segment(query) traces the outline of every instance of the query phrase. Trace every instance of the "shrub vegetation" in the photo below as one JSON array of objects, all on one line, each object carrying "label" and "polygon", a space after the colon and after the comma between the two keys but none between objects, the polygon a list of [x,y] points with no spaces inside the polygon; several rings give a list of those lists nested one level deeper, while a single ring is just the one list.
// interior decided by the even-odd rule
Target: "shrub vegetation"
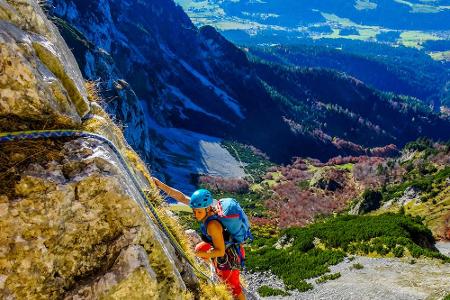
[{"label": "shrub vegetation", "polygon": [[[431,174],[426,174],[414,176],[414,172],[412,169],[411,172],[410,177],[415,176],[400,184],[393,185],[389,186],[384,190],[383,197],[383,201],[387,201],[394,198],[398,198],[402,196],[405,190],[410,187],[417,189],[425,193],[422,197],[422,201],[426,202],[429,198],[433,198],[437,190],[433,191],[433,187],[439,187],[444,184],[446,179],[450,177],[450,167],[446,166],[445,168],[438,171],[434,170],[430,167],[429,168]],[[422,173],[428,173],[428,171],[422,171]]]},{"label": "shrub vegetation", "polygon": [[364,254],[375,253],[384,257],[390,253],[398,257],[406,255],[406,249],[414,259],[422,256],[436,258],[450,262],[450,258],[444,256],[432,247],[434,241],[431,231],[421,223],[421,218],[414,218],[400,214],[387,213],[382,215],[374,216],[351,216],[345,215],[329,218],[304,228],[291,228],[283,230],[276,237],[268,238],[261,238],[257,237],[247,253],[246,265],[251,270],[256,271],[269,269],[284,281],[288,289],[308,290],[311,285],[307,283],[305,279],[316,277],[329,272],[329,266],[341,262],[348,253],[355,254]]},{"label": "shrub vegetation", "polygon": [[316,278],[316,283],[318,284],[326,282],[330,280],[334,280],[342,276],[341,275],[338,271],[337,273],[329,274],[324,275],[317,279]]},{"label": "shrub vegetation", "polygon": [[363,265],[359,263],[356,263],[352,265],[352,268],[355,269],[359,270],[364,268],[364,266]]},{"label": "shrub vegetation", "polygon": [[274,296],[287,296],[291,295],[289,293],[285,291],[280,289],[274,288],[269,287],[269,286],[264,285],[260,287],[257,289],[259,295],[263,297]]}]

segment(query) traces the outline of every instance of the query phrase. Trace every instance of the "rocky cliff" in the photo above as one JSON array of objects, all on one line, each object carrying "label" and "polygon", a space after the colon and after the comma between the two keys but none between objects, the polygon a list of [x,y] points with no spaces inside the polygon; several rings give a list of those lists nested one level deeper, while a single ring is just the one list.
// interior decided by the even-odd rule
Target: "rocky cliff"
[{"label": "rocky cliff", "polygon": [[[222,160],[233,159],[228,153],[217,146],[220,136],[234,126],[233,122],[242,118],[242,113],[236,101],[223,85],[219,75],[214,74],[223,66],[216,61],[222,50],[218,49],[215,57],[208,43],[182,10],[171,1],[161,0],[147,2],[131,1],[70,1],[54,0],[49,2],[50,11],[63,36],[71,47],[85,77],[96,81],[100,92],[104,97],[105,107],[124,127],[124,132],[128,142],[139,152],[144,160],[152,164],[152,169],[165,174],[170,183],[188,192],[194,189],[188,184],[191,173],[211,173],[223,176],[244,176],[242,171],[229,172],[226,168],[216,168],[209,161],[211,157],[218,157]],[[204,144],[210,145],[220,152],[211,153],[210,148]],[[244,54],[238,51],[241,57],[246,58]]]},{"label": "rocky cliff", "polygon": [[[143,162],[128,145],[119,129],[95,101],[98,97],[92,87],[88,89],[72,54],[56,27],[48,18],[35,0],[0,0],[0,127],[2,132],[51,129],[58,130],[66,129],[88,131],[102,135],[112,142],[113,146],[94,138],[69,137],[54,139],[43,138],[0,142],[0,299],[91,299],[95,298],[116,299],[171,299],[200,298],[199,293],[207,298],[228,297],[227,293],[207,285],[197,278],[190,264],[181,257],[155,223],[145,202],[142,191],[146,191],[154,205],[159,206],[162,200],[149,183],[149,174]],[[180,240],[182,238],[176,222],[168,218],[163,207],[158,207],[159,214],[169,223],[169,228]],[[191,253],[187,241],[182,240],[184,251]]]}]

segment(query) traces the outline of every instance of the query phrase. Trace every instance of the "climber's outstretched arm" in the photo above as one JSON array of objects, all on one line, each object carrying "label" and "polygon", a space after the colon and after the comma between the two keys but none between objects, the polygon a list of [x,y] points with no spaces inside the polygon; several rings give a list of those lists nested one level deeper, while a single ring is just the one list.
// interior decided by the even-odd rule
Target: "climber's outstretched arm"
[{"label": "climber's outstretched arm", "polygon": [[156,186],[165,192],[169,197],[173,198],[179,202],[181,202],[187,205],[189,205],[190,198],[178,190],[171,187],[161,182],[161,181],[154,177],[152,177],[153,180]]}]

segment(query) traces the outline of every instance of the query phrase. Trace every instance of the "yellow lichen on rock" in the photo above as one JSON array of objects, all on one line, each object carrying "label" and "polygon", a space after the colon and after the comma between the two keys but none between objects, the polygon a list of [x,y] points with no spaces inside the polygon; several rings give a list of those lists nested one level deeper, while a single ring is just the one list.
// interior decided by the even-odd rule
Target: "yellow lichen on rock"
[{"label": "yellow lichen on rock", "polygon": [[[118,263],[121,251],[130,247],[139,247],[141,255],[140,262],[156,274],[155,293],[170,298],[185,293],[184,285],[173,262],[167,256],[167,251],[158,234],[155,226],[150,224],[144,213],[135,200],[127,179],[124,175],[106,147],[95,141],[87,141],[81,139],[66,143],[61,150],[63,161],[37,165],[32,163],[22,173],[22,178],[15,186],[15,199],[2,196],[2,211],[0,239],[0,274],[5,280],[0,293],[1,297],[13,296],[17,298],[36,299],[44,297],[54,298],[83,289],[79,287],[81,281],[86,286],[98,281],[108,281],[102,277],[106,270],[111,272]],[[111,281],[102,290],[105,294],[121,281]],[[124,281],[129,276],[122,276]]]},{"label": "yellow lichen on rock", "polygon": [[[79,115],[83,115],[87,111],[89,110],[89,106],[87,105],[86,100],[80,92],[73,79],[69,77],[66,69],[65,71],[64,66],[54,51],[51,46],[45,43],[33,42],[32,44],[35,51],[37,55],[42,62],[59,80],[62,84],[70,98],[69,98],[75,106]],[[59,99],[59,96],[54,98]],[[65,103],[60,103],[63,105]]]},{"label": "yellow lichen on rock", "polygon": [[[76,126],[80,124],[81,120],[76,108],[72,103],[63,85],[56,78],[51,76],[50,72],[45,70],[43,65],[33,55],[34,50],[25,43],[19,46],[15,43],[20,43],[20,37],[12,33],[21,34],[18,30],[13,28],[12,25],[0,24],[0,41],[4,41],[0,45],[0,67],[2,71],[0,75],[0,117],[11,116],[32,121],[38,121],[49,120],[61,126]],[[10,33],[4,28],[9,28]]]},{"label": "yellow lichen on rock", "polygon": [[[103,300],[110,300],[129,299],[131,300],[136,299],[136,300],[143,299],[141,300],[150,299],[158,299],[157,286],[154,280],[151,280],[147,273],[143,268],[139,268],[138,270],[134,271],[132,275],[112,289],[109,293],[101,298]],[[133,296],[130,296],[130,292],[132,292]]]},{"label": "yellow lichen on rock", "polygon": [[36,2],[29,0],[14,1],[0,1],[0,117],[16,118],[28,122],[40,122],[50,127],[75,127],[81,123],[81,117],[85,116],[90,109],[84,84],[81,73],[72,54],[56,28],[47,18]]}]

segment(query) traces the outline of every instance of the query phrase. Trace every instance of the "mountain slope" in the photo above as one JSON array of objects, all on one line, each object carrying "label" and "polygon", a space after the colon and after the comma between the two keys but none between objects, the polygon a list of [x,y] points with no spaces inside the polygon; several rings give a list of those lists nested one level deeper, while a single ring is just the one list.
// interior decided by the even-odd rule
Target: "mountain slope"
[{"label": "mountain slope", "polygon": [[210,25],[216,27],[223,35],[235,43],[245,46],[279,46],[268,51],[278,56],[286,62],[301,66],[326,67],[344,71],[379,89],[414,96],[432,105],[439,111],[441,102],[448,106],[449,98],[448,86],[449,78],[448,56],[450,49],[448,34],[449,27],[443,20],[449,17],[450,7],[446,1],[438,1],[428,2],[384,0],[365,1],[310,1],[306,2],[290,1],[279,2],[271,0],[263,2],[245,1],[226,1],[206,0],[202,1],[178,0],[197,26]]},{"label": "mountain slope", "polygon": [[[368,293],[375,299],[392,298],[442,297],[450,291],[447,279],[450,269],[448,251],[437,252],[435,238],[444,246],[449,244],[449,216],[450,145],[421,139],[407,145],[402,151],[402,155],[392,158],[368,157],[336,157],[325,163],[305,158],[297,158],[288,166],[278,166],[271,164],[263,154],[253,147],[231,143],[236,152],[236,156],[241,157],[252,177],[237,181],[208,176],[201,177],[199,183],[201,187],[210,189],[218,197],[232,197],[237,199],[250,217],[255,240],[249,247],[246,264],[251,271],[247,278],[252,288],[262,296],[267,295],[277,296],[281,299],[309,299],[315,296],[333,295],[337,298],[353,293],[362,298]],[[369,284],[377,283],[375,288]]]},{"label": "mountain slope", "polygon": [[[384,95],[366,87],[352,78],[333,73],[307,69],[299,70],[249,60],[244,52],[228,41],[211,27],[196,28],[182,10],[169,0],[146,2],[105,0],[97,3],[78,1],[54,1],[53,12],[62,28],[66,28],[64,35],[73,49],[86,78],[94,80],[99,78],[100,92],[106,95],[108,110],[125,125],[125,134],[132,137],[129,142],[140,151],[153,158],[162,166],[160,170],[168,174],[170,170],[186,169],[184,182],[188,181],[189,173],[199,173],[207,169],[195,153],[201,153],[198,139],[188,139],[183,143],[184,129],[218,138],[233,138],[257,146],[269,154],[275,161],[288,162],[292,156],[305,155],[325,159],[338,154],[370,153],[370,147],[395,143],[400,146],[407,141],[427,134],[439,138],[448,138],[450,122],[429,111],[423,111],[393,95]],[[394,124],[397,119],[399,113],[403,125]],[[374,136],[365,142],[363,136]],[[390,106],[385,116],[382,109]],[[374,105],[365,107],[369,102]]]},{"label": "mountain slope", "polygon": [[[240,119],[242,113],[232,97],[211,78],[203,75],[213,68],[202,58],[208,56],[203,49],[209,48],[202,40],[200,34],[180,8],[170,1],[141,2],[105,1],[96,3],[79,1],[53,1],[53,14],[60,17],[54,18],[74,52],[85,76],[92,80],[97,80],[99,89],[106,100],[108,111],[124,124],[126,138],[148,162],[152,162],[154,170],[173,176],[180,176],[183,172],[182,180],[172,180],[172,183],[192,189],[187,183],[192,168],[198,172],[207,171],[204,161],[205,157],[195,153],[202,153],[198,146],[203,141],[213,140],[214,137],[202,137],[188,132],[180,131],[173,127],[188,121],[191,129],[201,128],[202,132],[214,135],[221,130],[232,126],[232,120]],[[186,155],[189,151],[193,155]],[[190,136],[195,138],[182,138]]]},{"label": "mountain slope", "polygon": [[[427,55],[417,50],[403,47],[394,48],[383,45],[372,44],[358,49],[349,45],[341,45],[337,42],[328,41],[328,43],[322,42],[322,46],[305,45],[289,46],[253,47],[249,49],[249,53],[267,61],[301,67],[309,67],[333,69],[357,78],[366,84],[380,90],[411,96],[421,99],[427,105],[432,105],[437,112],[441,105],[450,105],[446,102],[440,103],[449,97],[446,85],[450,78],[450,74],[448,66],[433,60]],[[338,46],[342,48],[333,49]]]},{"label": "mountain slope", "polygon": [[[290,114],[297,123],[310,126],[312,120],[315,124],[315,129],[322,130],[330,136],[342,138],[363,146],[372,147],[390,143],[402,145],[413,135],[433,136],[439,138],[448,139],[445,130],[449,122],[431,113],[430,109],[420,104],[417,100],[381,93],[369,88],[359,81],[351,77],[328,70],[312,69],[287,69],[281,66],[260,63],[255,66],[260,77],[280,94],[292,100],[291,105],[310,106],[309,111],[305,110],[296,115]],[[437,132],[433,128],[445,129]]]}]

